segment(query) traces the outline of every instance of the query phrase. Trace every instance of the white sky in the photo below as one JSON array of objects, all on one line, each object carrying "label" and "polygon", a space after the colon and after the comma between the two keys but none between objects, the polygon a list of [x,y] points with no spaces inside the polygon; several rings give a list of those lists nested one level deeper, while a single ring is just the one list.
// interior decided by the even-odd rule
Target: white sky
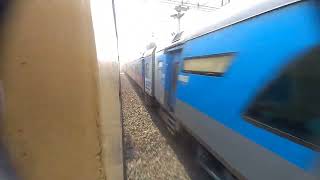
[{"label": "white sky", "polygon": [[[172,39],[171,33],[177,31],[177,22],[178,21],[169,16],[176,13],[173,5],[161,2],[161,0],[116,0],[117,20],[118,20],[119,44],[120,58],[122,62],[127,62],[139,57],[146,48],[147,44],[153,41],[157,43],[157,45],[165,44],[169,43]],[[201,22],[205,21],[205,15],[209,13],[193,9],[189,9],[186,13],[181,22],[181,30],[189,30]],[[220,0],[209,0],[209,3],[220,3]]]},{"label": "white sky", "polygon": [[[171,33],[177,30],[177,21],[169,16],[175,13],[174,6],[163,2],[163,0],[115,0],[119,40],[119,50],[121,63],[123,63],[139,58],[145,50],[147,44],[153,41],[160,45],[169,43],[172,39]],[[98,59],[102,59],[115,58],[116,54],[115,55],[116,50],[114,45],[115,39],[114,29],[112,14],[111,0],[91,0],[92,16],[94,25],[96,44]],[[231,3],[218,10],[211,12],[200,11],[196,9],[191,9],[187,11],[181,22],[181,29],[187,33],[209,25],[233,12],[239,10],[246,8],[252,5],[267,0],[231,0]],[[211,6],[217,6],[222,2],[219,0],[188,0],[189,2],[202,4],[206,3]]]}]

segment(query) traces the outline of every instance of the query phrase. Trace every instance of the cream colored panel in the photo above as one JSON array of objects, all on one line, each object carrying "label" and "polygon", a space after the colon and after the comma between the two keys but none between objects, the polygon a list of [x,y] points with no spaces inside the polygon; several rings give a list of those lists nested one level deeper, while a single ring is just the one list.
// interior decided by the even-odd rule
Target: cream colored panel
[{"label": "cream colored panel", "polygon": [[[9,152],[12,162],[19,176],[27,180],[85,180],[104,179],[105,175],[100,156],[101,150],[99,138],[100,111],[105,111],[105,122],[110,118],[119,121],[119,109],[117,70],[111,72],[104,82],[106,86],[110,85],[110,93],[104,98],[114,98],[105,103],[113,103],[111,110],[107,105],[101,110],[98,88],[100,81],[92,25],[89,0],[16,0],[11,5],[11,9],[2,28],[3,32],[1,44],[0,79],[3,85],[5,103],[5,114],[0,126],[2,141]],[[116,69],[118,64],[110,65],[108,69]]]},{"label": "cream colored panel", "polygon": [[184,70],[186,71],[199,72],[218,73],[224,73],[228,67],[231,62],[233,55],[224,55],[222,56],[214,56],[210,57],[198,58],[184,60]]},{"label": "cream colored panel", "polygon": [[101,130],[102,159],[105,166],[106,179],[111,180],[118,180],[124,179],[123,174],[122,144],[122,128],[120,116],[119,86],[119,68],[117,46],[117,42],[114,22],[112,4],[112,0],[91,0],[92,15],[94,28],[97,53],[99,68],[99,92],[100,117],[99,126]]}]

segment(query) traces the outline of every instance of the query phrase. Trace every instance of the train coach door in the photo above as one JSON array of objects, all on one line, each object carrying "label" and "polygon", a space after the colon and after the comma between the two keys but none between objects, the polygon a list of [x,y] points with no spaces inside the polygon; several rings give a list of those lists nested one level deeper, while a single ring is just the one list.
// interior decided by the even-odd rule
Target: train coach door
[{"label": "train coach door", "polygon": [[168,67],[172,70],[168,73],[170,73],[169,87],[169,92],[167,95],[167,100],[169,111],[174,111],[174,109],[176,101],[176,92],[179,69],[179,65],[181,52],[181,49],[170,53],[172,60],[170,63],[170,67]]},{"label": "train coach door", "polygon": [[164,61],[158,57],[155,61],[155,74],[154,85],[155,97],[161,105],[164,105],[165,93],[165,78],[164,65]]},{"label": "train coach door", "polygon": [[153,74],[152,71],[152,59],[153,58],[149,57],[145,59],[145,80],[144,78],[145,84],[145,91],[148,95],[152,96],[152,90],[153,92],[152,83]]},{"label": "train coach door", "polygon": [[145,87],[144,91],[150,96],[153,96],[154,94],[154,82],[153,84],[154,76],[154,56],[155,48],[150,50],[145,53],[144,62],[144,66],[145,74],[144,79]]}]

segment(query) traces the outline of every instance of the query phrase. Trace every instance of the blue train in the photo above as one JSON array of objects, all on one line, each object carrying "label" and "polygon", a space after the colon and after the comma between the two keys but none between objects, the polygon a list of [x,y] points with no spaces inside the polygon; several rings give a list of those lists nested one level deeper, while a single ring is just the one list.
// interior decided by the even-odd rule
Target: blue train
[{"label": "blue train", "polygon": [[259,3],[245,11],[235,12],[224,19],[198,32],[176,42],[162,49],[152,49],[148,51],[140,58],[125,65],[125,72],[140,86],[149,102],[158,103],[161,110],[167,114],[166,122],[172,131],[177,132],[184,130],[199,142],[200,152],[199,157],[204,168],[214,177],[220,179],[301,180],[320,179],[320,17],[320,6],[318,1],[306,0],[272,0]]}]

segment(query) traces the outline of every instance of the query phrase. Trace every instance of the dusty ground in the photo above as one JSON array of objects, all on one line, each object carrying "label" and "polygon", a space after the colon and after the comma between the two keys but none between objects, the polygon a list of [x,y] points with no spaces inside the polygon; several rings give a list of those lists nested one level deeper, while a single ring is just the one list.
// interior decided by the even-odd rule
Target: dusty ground
[{"label": "dusty ground", "polygon": [[137,88],[128,79],[126,75],[121,75],[121,85],[123,120],[124,142],[124,158],[126,169],[125,173],[128,180],[135,179],[153,179],[157,180],[168,179],[209,179],[206,173],[197,166],[193,158],[193,153],[190,149],[190,145],[183,143],[179,143],[179,140],[168,132],[163,122],[153,110],[147,109],[136,92]]}]

